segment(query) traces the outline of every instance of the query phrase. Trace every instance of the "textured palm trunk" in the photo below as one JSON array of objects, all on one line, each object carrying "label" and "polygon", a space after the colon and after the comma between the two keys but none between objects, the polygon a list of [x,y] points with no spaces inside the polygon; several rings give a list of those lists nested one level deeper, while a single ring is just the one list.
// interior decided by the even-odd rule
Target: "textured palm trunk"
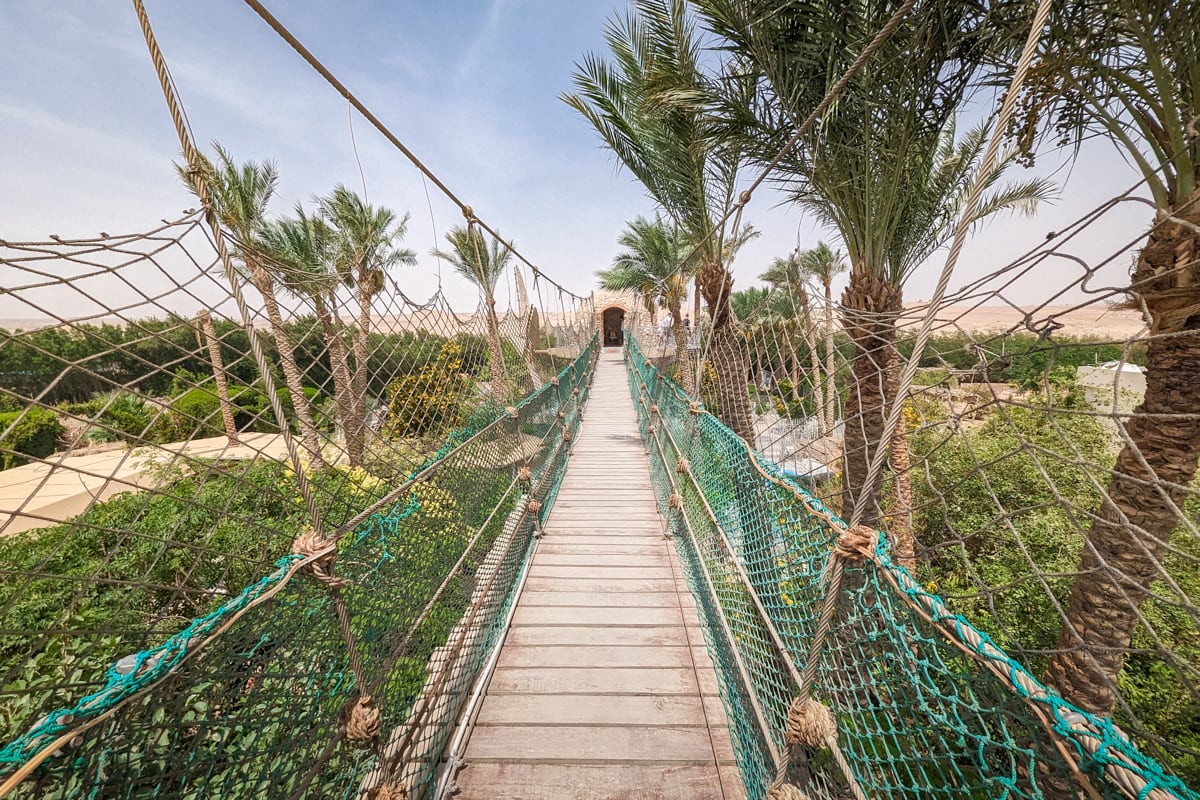
[{"label": "textured palm trunk", "polygon": [[355,448],[364,451],[367,434],[367,400],[369,377],[369,335],[371,328],[371,283],[372,279],[365,267],[360,266],[356,274],[357,295],[359,306],[359,315],[357,329],[353,345],[355,360],[355,369],[353,374],[352,411],[350,423],[346,426],[347,449]]},{"label": "textured palm trunk", "polygon": [[709,307],[712,323],[709,357],[715,373],[721,421],[753,447],[755,441],[752,413],[747,385],[747,367],[742,349],[730,317],[729,298],[732,288],[732,277],[720,262],[706,262],[698,274],[705,300]]},{"label": "textured palm trunk", "polygon": [[341,326],[322,297],[318,295],[314,300],[317,315],[323,331],[329,355],[334,386],[335,405],[339,427],[344,436],[347,456],[351,466],[360,466],[363,462],[364,450],[362,440],[348,435],[347,431],[353,418],[353,402],[351,394],[351,383],[345,345],[341,337]]},{"label": "textured palm trunk", "polygon": [[889,394],[886,373],[887,360],[895,337],[895,319],[901,308],[901,296],[899,288],[869,271],[863,264],[856,264],[851,271],[849,284],[842,296],[843,323],[854,346],[851,381],[845,410],[844,433],[844,490],[842,516],[851,517],[860,506],[863,511],[858,521],[868,526],[879,527],[884,516],[881,506],[882,471],[872,480],[868,481],[870,464],[879,448],[886,445],[882,440]]},{"label": "textured palm trunk", "polygon": [[210,311],[204,310],[199,313],[199,318],[206,342],[217,390],[225,433],[229,445],[238,445],[238,440],[234,409],[230,396],[220,345]]},{"label": "textured palm trunk", "polygon": [[[889,466],[893,480],[893,493],[891,499],[889,531],[892,537],[894,561],[912,572],[916,564],[912,512],[912,490],[910,470],[911,462],[906,421],[902,416],[891,438],[889,454]],[[900,358],[898,350],[892,345],[888,359],[887,370],[888,393],[893,402],[904,402],[899,396],[900,372]]]},{"label": "textured palm trunk", "polygon": [[815,327],[812,322],[810,305],[807,294],[802,288],[799,300],[801,309],[800,325],[805,344],[809,351],[812,380],[812,393],[815,405],[815,415],[817,423],[819,437],[824,436],[826,432],[825,419],[825,401],[821,378],[821,365],[816,346]]},{"label": "textured palm trunk", "polygon": [[498,321],[495,311],[495,299],[489,295],[486,299],[486,323],[490,350],[489,363],[493,396],[496,402],[503,404],[505,397],[505,374],[502,345],[501,341]]},{"label": "textured palm trunk", "polygon": [[524,358],[531,385],[531,389],[535,389],[543,383],[543,381],[537,368],[534,356],[536,345],[541,336],[541,330],[539,317],[537,309],[530,307],[527,313],[525,323],[525,338],[523,350]]},{"label": "textured palm trunk", "polygon": [[831,434],[836,423],[837,393],[835,378],[836,369],[834,343],[834,316],[831,283],[824,280],[825,304],[825,387],[826,391],[825,412],[826,432]]},{"label": "textured palm trunk", "polygon": [[[1140,605],[1148,598],[1151,584],[1162,576],[1161,558],[1176,527],[1200,458],[1200,312],[1200,236],[1183,225],[1164,223],[1150,236],[1133,273],[1132,289],[1150,311],[1153,337],[1148,345],[1145,396],[1125,426],[1129,441],[1119,455],[1105,497],[1087,536],[1055,653],[1048,662],[1047,679],[1069,701],[1093,713],[1108,715],[1114,708],[1118,678],[1138,622]],[[1200,194],[1196,192],[1177,215],[1193,226],[1200,225]]]},{"label": "textured palm trunk", "polygon": [[303,447],[309,452],[312,466],[317,469],[325,469],[325,464],[321,452],[320,443],[307,398],[304,393],[301,373],[295,360],[293,344],[284,326],[274,291],[273,280],[262,270],[257,268],[255,284],[263,298],[279,355],[281,369],[292,400]]},{"label": "textured palm trunk", "polygon": [[682,389],[690,396],[695,396],[696,391],[695,376],[695,371],[692,364],[689,349],[689,332],[683,324],[680,304],[676,301],[670,308],[672,327],[675,343],[676,363]]}]

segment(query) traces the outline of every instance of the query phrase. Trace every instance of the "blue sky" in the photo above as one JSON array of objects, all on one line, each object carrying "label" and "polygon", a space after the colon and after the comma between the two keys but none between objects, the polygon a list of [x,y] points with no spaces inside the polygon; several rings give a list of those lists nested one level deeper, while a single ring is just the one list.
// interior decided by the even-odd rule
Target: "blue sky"
[{"label": "blue sky", "polygon": [[[619,171],[592,131],[557,96],[569,87],[574,60],[602,47],[602,26],[620,3],[552,0],[417,2],[275,1],[272,11],[460,196],[546,272],[577,292],[591,290],[594,272],[611,261],[623,222],[654,207],[628,175]],[[195,204],[171,172],[179,149],[130,3],[113,0],[6,0],[0,24],[0,238],[15,240],[140,230]],[[361,191],[345,102],[242,3],[231,0],[185,3],[148,0],[148,10],[200,143],[218,139],[240,158],[274,158],[282,174],[276,213],[342,182]],[[1137,177],[1105,144],[1087,146],[1057,202],[1033,219],[998,219],[972,238],[952,287],[1000,266],[1092,206],[1131,185]],[[462,217],[430,187],[432,214],[420,176],[366,121],[354,116],[353,125],[370,201],[413,213],[406,244],[420,254],[421,264],[396,276],[414,296],[428,295],[436,284],[434,260],[426,255],[438,237]],[[745,249],[734,266],[739,288],[751,285],[773,257],[829,237],[769,192],[760,190],[744,216],[765,234]],[[1127,204],[1094,230],[1074,251],[1088,261],[1107,256],[1147,227],[1149,208]],[[1007,292],[1013,302],[1030,303],[1064,280],[1064,273],[1027,280]],[[928,298],[943,258],[941,254],[908,285],[908,298]],[[1063,156],[1043,157],[1037,171],[1067,178]],[[476,297],[462,285],[447,286],[454,305],[468,309]],[[1122,255],[1104,277],[1119,284],[1129,259]]]}]

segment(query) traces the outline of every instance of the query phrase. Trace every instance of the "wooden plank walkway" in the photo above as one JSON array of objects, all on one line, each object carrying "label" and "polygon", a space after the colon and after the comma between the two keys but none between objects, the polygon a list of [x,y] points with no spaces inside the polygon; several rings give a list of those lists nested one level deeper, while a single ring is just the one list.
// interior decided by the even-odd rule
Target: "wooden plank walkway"
[{"label": "wooden plank walkway", "polygon": [[487,800],[568,800],[686,798],[693,800],[744,799],[715,677],[689,591],[650,488],[650,475],[619,350],[604,350],[601,355],[584,420],[562,486],[537,549],[507,637],[477,715],[457,780],[461,798]]}]

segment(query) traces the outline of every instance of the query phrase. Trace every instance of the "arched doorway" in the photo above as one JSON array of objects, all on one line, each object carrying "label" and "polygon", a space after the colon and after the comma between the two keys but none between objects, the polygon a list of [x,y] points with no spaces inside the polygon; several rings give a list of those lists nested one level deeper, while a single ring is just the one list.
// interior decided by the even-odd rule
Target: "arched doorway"
[{"label": "arched doorway", "polygon": [[624,333],[623,326],[625,315],[624,309],[614,306],[604,310],[602,314],[602,329],[603,345],[619,347],[624,345]]}]

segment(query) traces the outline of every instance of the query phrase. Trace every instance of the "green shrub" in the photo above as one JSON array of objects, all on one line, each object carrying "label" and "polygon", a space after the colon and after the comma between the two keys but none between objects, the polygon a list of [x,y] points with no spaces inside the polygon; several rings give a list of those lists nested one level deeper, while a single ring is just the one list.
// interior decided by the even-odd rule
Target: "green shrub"
[{"label": "green shrub", "polygon": [[463,371],[462,348],[454,341],[447,341],[441,348],[436,358],[412,374],[402,375],[391,382],[388,392],[388,433],[396,438],[438,435],[461,424],[464,403],[472,382]]},{"label": "green shrub", "polygon": [[37,458],[44,458],[55,451],[57,438],[66,431],[53,411],[39,407],[32,407],[23,411],[0,412],[0,469],[6,469],[26,463],[28,459],[21,455]]}]

